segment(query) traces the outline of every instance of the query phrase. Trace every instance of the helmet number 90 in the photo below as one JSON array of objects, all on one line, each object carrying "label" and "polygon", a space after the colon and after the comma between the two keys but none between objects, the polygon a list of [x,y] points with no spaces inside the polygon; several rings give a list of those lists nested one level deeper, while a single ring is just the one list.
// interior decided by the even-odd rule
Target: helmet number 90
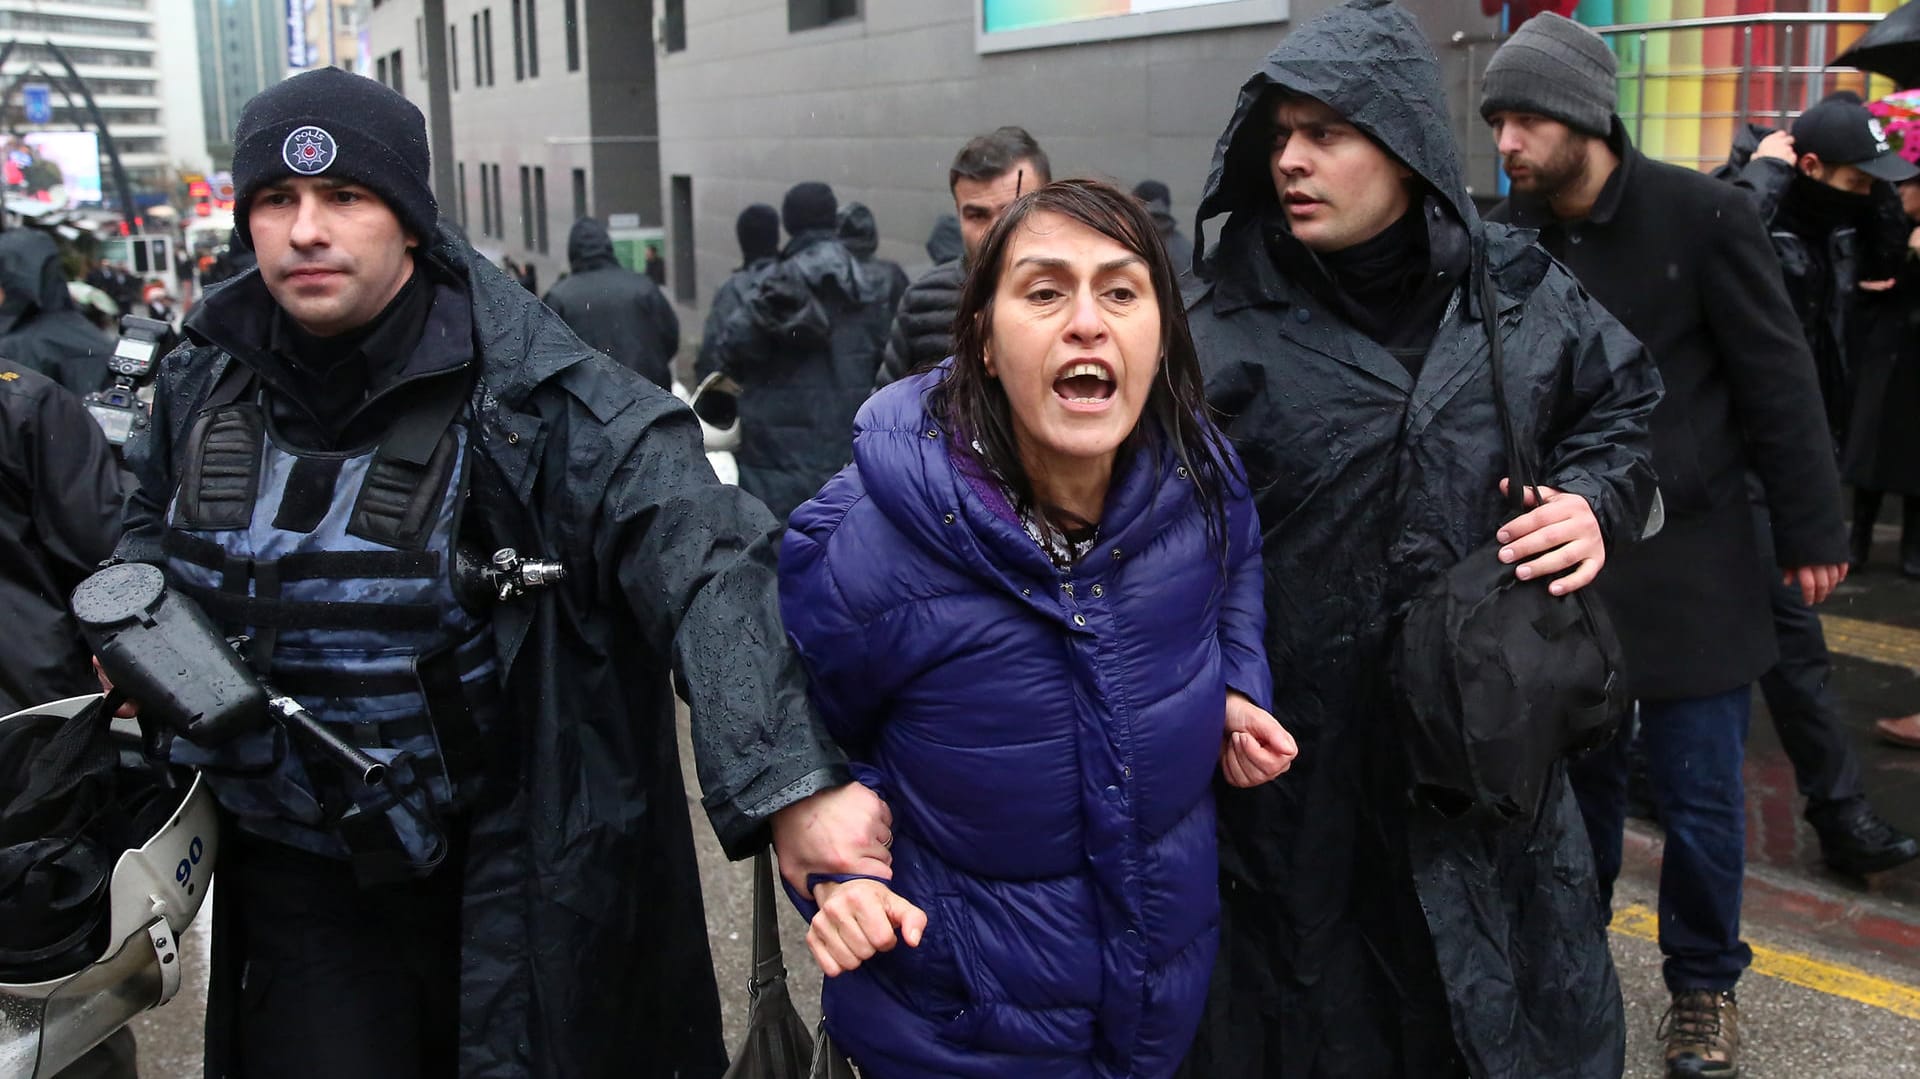
[{"label": "helmet number 90", "polygon": [[187,856],[180,860],[176,868],[176,882],[184,886],[192,878],[193,867],[201,861],[203,854],[203,843],[201,837],[196,836],[190,841]]}]

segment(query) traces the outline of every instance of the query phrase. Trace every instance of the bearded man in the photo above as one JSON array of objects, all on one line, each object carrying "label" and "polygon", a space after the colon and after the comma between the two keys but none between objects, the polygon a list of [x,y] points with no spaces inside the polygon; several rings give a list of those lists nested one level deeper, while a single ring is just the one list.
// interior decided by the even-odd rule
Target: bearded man
[{"label": "bearded man", "polygon": [[[1658,905],[1665,980],[1673,996],[1664,1049],[1669,1076],[1731,1078],[1739,1071],[1735,985],[1752,956],[1739,934],[1745,821],[1741,772],[1753,685],[1780,657],[1769,600],[1769,582],[1789,582],[1807,606],[1821,602],[1845,574],[1847,549],[1835,466],[1813,363],[1767,236],[1748,195],[1731,185],[1641,156],[1615,114],[1615,59],[1596,33],[1548,12],[1530,19],[1497,53],[1486,72],[1481,105],[1513,184],[1513,197],[1489,216],[1527,228],[1652,353],[1667,392],[1652,416],[1652,458],[1664,504],[1664,530],[1614,557],[1596,587],[1610,609],[1625,655],[1629,689],[1637,699],[1650,785],[1667,837]],[[1620,869],[1627,769],[1624,735],[1571,770],[1605,895]],[[1756,530],[1748,474],[1763,487],[1768,527]]]}]

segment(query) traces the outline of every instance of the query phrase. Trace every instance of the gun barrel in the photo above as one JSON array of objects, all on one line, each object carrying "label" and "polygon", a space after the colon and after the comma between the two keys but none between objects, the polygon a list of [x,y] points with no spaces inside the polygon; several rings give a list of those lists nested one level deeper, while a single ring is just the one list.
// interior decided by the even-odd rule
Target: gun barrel
[{"label": "gun barrel", "polygon": [[387,766],[361,749],[344,740],[291,698],[270,689],[269,709],[289,732],[304,739],[309,745],[331,757],[369,787],[381,786],[386,780]]}]

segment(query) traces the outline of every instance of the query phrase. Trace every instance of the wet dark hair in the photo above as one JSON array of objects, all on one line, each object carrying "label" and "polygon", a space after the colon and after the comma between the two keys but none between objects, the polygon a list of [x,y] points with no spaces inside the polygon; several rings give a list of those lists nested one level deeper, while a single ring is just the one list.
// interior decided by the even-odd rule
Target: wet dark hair
[{"label": "wet dark hair", "polygon": [[1244,482],[1244,476],[1228,472],[1229,455],[1224,436],[1210,420],[1199,362],[1183,309],[1175,269],[1150,214],[1140,202],[1111,184],[1095,180],[1071,179],[1049,184],[1018,198],[988,233],[961,292],[954,327],[955,352],[950,373],[928,392],[927,404],[936,421],[959,437],[961,446],[1007,485],[1022,504],[1036,504],[1034,485],[1018,452],[1010,403],[999,380],[986,371],[986,353],[992,330],[995,301],[1013,237],[1034,214],[1050,212],[1069,218],[1119,243],[1146,262],[1160,314],[1160,366],[1137,425],[1120,448],[1123,459],[1140,450],[1170,452],[1191,478],[1206,516],[1209,537],[1224,562],[1226,503],[1230,484]]},{"label": "wet dark hair", "polygon": [[982,181],[994,179],[1010,171],[1021,161],[1030,161],[1038,175],[1032,178],[1032,187],[1042,186],[1051,179],[1051,170],[1048,158],[1032,135],[1023,128],[1009,125],[970,139],[956,156],[950,168],[950,193],[961,179]]}]

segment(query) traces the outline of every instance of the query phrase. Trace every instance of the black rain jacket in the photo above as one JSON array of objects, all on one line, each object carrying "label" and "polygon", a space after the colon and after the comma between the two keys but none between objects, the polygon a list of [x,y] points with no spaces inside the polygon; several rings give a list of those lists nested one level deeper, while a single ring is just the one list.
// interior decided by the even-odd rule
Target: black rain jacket
[{"label": "black rain jacket", "polygon": [[880,360],[891,309],[886,279],[863,271],[847,248],[829,232],[812,232],[793,238],[779,261],[754,276],[743,301],[718,330],[719,367],[740,383],[740,445],[736,453],[741,487],[762,500],[782,520],[852,459],[853,417],[870,392]]},{"label": "black rain jacket", "polygon": [[45,375],[81,396],[103,388],[108,380],[106,362],[115,342],[95,328],[77,308],[71,297],[55,240],[44,233],[30,228],[16,228],[0,234],[0,286],[6,293],[0,304],[0,357]]},{"label": "black rain jacket", "polygon": [[1469,291],[1442,318],[1417,375],[1277,269],[1262,227],[1274,203],[1267,117],[1257,108],[1269,87],[1285,87],[1328,103],[1406,163],[1436,197],[1430,235],[1464,231],[1473,249],[1470,273],[1491,272],[1517,431],[1537,444],[1544,482],[1589,499],[1611,547],[1638,536],[1654,495],[1647,421],[1659,397],[1659,377],[1641,346],[1523,233],[1480,222],[1463,187],[1438,62],[1413,16],[1384,0],[1358,0],[1292,31],[1244,85],[1215,153],[1198,220],[1228,213],[1211,283],[1193,294],[1188,314],[1212,401],[1248,470],[1261,516],[1275,716],[1299,739],[1299,759],[1287,775],[1258,789],[1220,789],[1223,936],[1214,994],[1187,1072],[1196,1079],[1454,1079],[1617,1079],[1624,1067],[1624,1020],[1587,838],[1563,770],[1556,770],[1535,820],[1510,826],[1451,822],[1411,807],[1388,664],[1398,621],[1421,588],[1492,538],[1507,516],[1498,486],[1507,466],[1492,394],[1484,309]]},{"label": "black rain jacket", "polygon": [[0,662],[0,715],[97,689],[88,653],[68,610],[68,596],[112,551],[121,531],[123,475],[102,430],[75,396],[41,374],[0,360],[0,624],[9,628],[4,662]]},{"label": "black rain jacket", "polygon": [[673,307],[653,279],[619,265],[607,228],[595,219],[584,218],[574,223],[569,236],[568,252],[571,274],[547,292],[544,302],[558,314],[581,340],[664,389],[671,389],[671,365],[679,347],[679,322]]},{"label": "black rain jacket", "polygon": [[[564,583],[494,609],[494,633],[514,727],[496,764],[516,774],[509,796],[475,808],[470,821],[462,928],[460,1068],[462,1079],[718,1076],[725,1065],[719,1011],[675,737],[674,688],[688,701],[703,804],[728,856],[745,857],[764,844],[772,812],[851,776],[808,701],[803,671],[786,641],[776,603],[776,523],[757,502],[713,477],[693,414],[673,398],[587,348],[534,297],[444,226],[430,257],[436,276],[460,282],[470,295],[477,379],[470,404],[475,466],[462,534],[566,564]],[[255,271],[209,295],[189,325],[190,342],[167,357],[160,373],[150,434],[136,436],[129,455],[138,483],[119,557],[159,563],[166,507],[179,480],[177,459],[202,404],[229,363],[249,363],[273,392],[284,392],[248,341],[262,341],[271,300]]]}]

